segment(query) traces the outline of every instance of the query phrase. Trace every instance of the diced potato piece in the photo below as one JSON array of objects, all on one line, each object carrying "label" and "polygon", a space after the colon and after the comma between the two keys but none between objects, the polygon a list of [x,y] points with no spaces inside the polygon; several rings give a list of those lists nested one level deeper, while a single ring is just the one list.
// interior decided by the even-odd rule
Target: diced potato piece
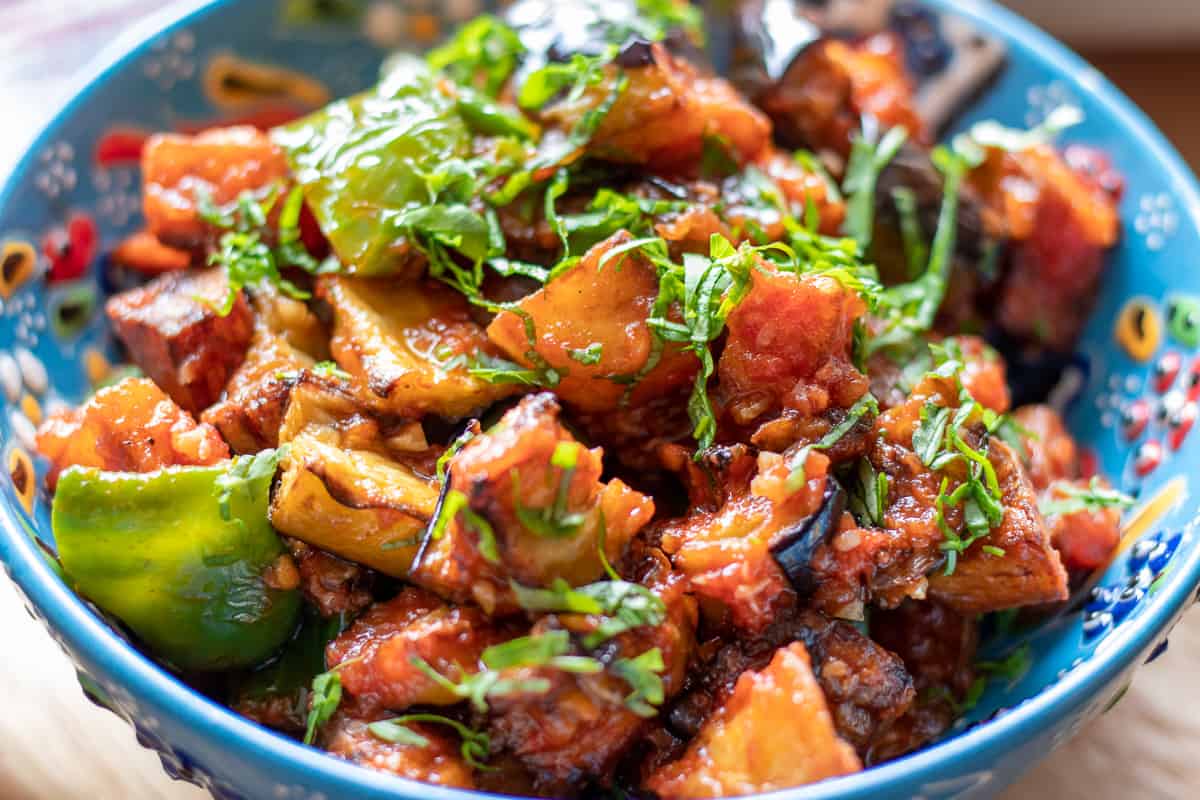
[{"label": "diced potato piece", "polygon": [[316,433],[305,431],[290,440],[290,449],[272,499],[270,519],[277,530],[321,549],[395,577],[405,577],[418,550],[422,534],[434,512],[439,489],[393,460],[374,452],[350,450],[326,443]]},{"label": "diced potato piece", "polygon": [[[659,291],[656,269],[636,251],[604,260],[609,252],[633,240],[630,234],[623,231],[590,249],[579,263],[518,303],[535,325],[537,354],[564,376],[554,390],[566,402],[583,411],[597,412],[617,409],[628,384],[614,379],[639,375],[651,356],[654,339],[646,322]],[[659,363],[638,382],[631,398],[633,406],[691,382],[700,364],[693,354],[684,352],[678,344],[671,343],[665,346]],[[530,345],[522,318],[515,313],[503,312],[488,326],[488,336],[505,352],[506,356],[526,366],[533,366],[527,355]],[[581,362],[589,348],[598,351],[597,362],[589,364]]]},{"label": "diced potato piece", "polygon": [[357,714],[357,709],[351,707],[338,712],[323,729],[320,744],[329,753],[367,768],[411,780],[450,788],[475,789],[475,783],[471,767],[464,761],[459,743],[452,732],[444,726],[425,723],[414,723],[407,727],[428,741],[424,746],[413,743],[392,743],[372,735],[368,727],[370,723],[391,715],[370,715],[361,719]]},{"label": "diced potato piece", "polygon": [[[629,83],[588,144],[587,151],[591,157],[624,163],[651,165],[658,171],[694,172],[699,165],[707,138],[718,139],[729,144],[731,153],[740,164],[752,160],[770,143],[771,129],[766,117],[741,97],[725,79],[700,75],[690,63],[674,57],[661,45],[652,46],[652,62],[646,66],[622,70]],[[619,74],[616,67],[610,67],[606,79],[585,91],[578,101],[553,104],[542,115],[545,124],[570,131],[582,116],[606,101]]]},{"label": "diced potato piece", "polygon": [[115,296],[108,301],[106,309],[117,336],[127,348],[133,361],[185,410],[198,414],[218,399],[233,372],[241,364],[253,334],[253,315],[244,297],[239,295],[228,316],[219,316],[214,307],[224,303],[227,290],[225,275],[219,268],[210,270],[168,273],[143,286]]},{"label": "diced potato piece", "polygon": [[628,542],[653,517],[653,501],[618,480],[601,483],[602,452],[579,444],[558,421],[559,408],[553,396],[547,393],[526,397],[488,432],[474,438],[449,462],[450,490],[467,497],[467,507],[456,514],[443,536],[431,543],[409,579],[455,602],[475,601],[491,614],[512,610],[509,578],[527,586],[548,586],[559,577],[574,585],[586,584],[604,575],[597,544],[603,524],[608,558],[616,562]]},{"label": "diced potato piece", "polygon": [[175,465],[211,465],[229,457],[229,450],[215,429],[206,424],[197,424],[192,417],[169,399],[151,380],[130,378],[100,391],[81,407],[55,413],[44,422],[37,434],[37,449],[52,462],[46,480],[53,490],[60,472],[71,466],[93,467],[108,471],[149,472]]},{"label": "diced potato piece", "polygon": [[201,245],[209,232],[209,225],[199,217],[197,191],[205,193],[219,206],[234,202],[243,190],[261,194],[288,177],[289,169],[283,152],[271,142],[268,135],[248,125],[207,131],[194,136],[158,134],[148,140],[143,151],[144,211],[149,231],[167,245],[187,249]]},{"label": "diced potato piece", "polygon": [[[936,574],[930,578],[930,595],[963,614],[978,614],[1018,607],[1065,600],[1068,596],[1067,575],[1057,552],[1051,544],[1050,535],[1038,509],[1037,496],[1014,451],[998,438],[992,438],[989,445],[989,459],[994,466],[1002,492],[1005,512],[1003,522],[987,536],[975,543],[959,560],[952,575]],[[1003,555],[985,552],[984,546],[1003,549]]]},{"label": "diced potato piece", "polygon": [[335,320],[331,350],[338,363],[368,387],[379,410],[402,416],[433,414],[451,418],[463,417],[515,392],[515,386],[488,383],[469,374],[465,365],[451,363],[457,356],[483,353],[496,354],[479,325],[470,318],[468,304],[462,296],[448,288],[432,282],[406,286],[393,281],[327,276],[320,280],[317,293],[333,307]]},{"label": "diced potato piece", "polygon": [[245,360],[233,374],[225,390],[224,398],[203,413],[201,419],[217,428],[235,453],[254,453],[277,446],[280,427],[296,375],[300,370],[313,365],[313,359],[289,345],[284,339],[259,325]]},{"label": "diced potato piece", "polygon": [[681,758],[658,769],[647,782],[647,787],[666,800],[736,796],[787,789],[862,770],[862,766],[852,747],[838,737],[822,691],[814,678],[808,653],[801,642],[778,650],[768,666],[760,671],[743,673],[726,703],[702,727]]},{"label": "diced potato piece", "polygon": [[399,711],[414,705],[454,705],[462,700],[435,682],[413,664],[413,658],[420,658],[439,673],[452,680],[464,678],[464,671],[474,672],[483,649],[504,639],[479,609],[466,606],[452,607],[425,591],[410,586],[389,602],[375,605],[326,648],[328,667],[339,667],[343,689],[365,705]]}]

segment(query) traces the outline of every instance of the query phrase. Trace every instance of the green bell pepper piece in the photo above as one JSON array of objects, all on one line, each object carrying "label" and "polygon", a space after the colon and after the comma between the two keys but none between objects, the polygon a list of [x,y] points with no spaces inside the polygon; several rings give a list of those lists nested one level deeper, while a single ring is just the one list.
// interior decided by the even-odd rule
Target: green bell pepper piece
[{"label": "green bell pepper piece", "polygon": [[392,275],[402,268],[406,252],[407,213],[431,203],[429,176],[471,155],[472,135],[454,100],[438,89],[432,71],[417,58],[402,58],[396,61],[386,78],[376,89],[335,103],[307,117],[272,131],[272,139],[284,150],[307,203],[347,273],[364,276]]},{"label": "green bell pepper piece", "polygon": [[206,671],[255,666],[270,657],[288,640],[297,625],[301,607],[300,592],[269,587],[264,574],[286,551],[267,519],[269,492],[277,457],[272,451],[214,467],[174,467],[147,474],[115,473],[74,466],[61,475],[53,503],[52,524],[59,556],[68,580],[79,593],[122,622],[159,657],[184,670]]}]

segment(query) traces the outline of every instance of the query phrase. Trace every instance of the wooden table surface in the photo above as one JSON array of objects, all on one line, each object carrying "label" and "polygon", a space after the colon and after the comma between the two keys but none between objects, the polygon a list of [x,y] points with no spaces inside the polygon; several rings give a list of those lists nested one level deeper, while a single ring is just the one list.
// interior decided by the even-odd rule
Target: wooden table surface
[{"label": "wooden table surface", "polygon": [[[0,667],[0,800],[202,800],[206,795],[193,787],[171,781],[161,772],[156,757],[138,747],[128,726],[84,700],[68,660],[21,606],[12,587],[0,577],[0,630],[5,635]],[[1200,797],[1200,683],[1194,677],[1200,658],[1200,618],[1193,616],[1173,633],[1170,654],[1141,671],[1131,691],[1117,707],[1044,762],[1003,796],[1003,800],[1162,800]],[[10,164],[62,90],[63,81],[101,44],[111,39],[127,21],[163,4],[157,0],[0,0],[0,102],[5,118],[0,128],[0,171]],[[1194,99],[1200,80],[1200,46],[1182,53],[1093,54],[1093,60],[1140,102],[1195,164],[1200,164],[1200,121]]]}]

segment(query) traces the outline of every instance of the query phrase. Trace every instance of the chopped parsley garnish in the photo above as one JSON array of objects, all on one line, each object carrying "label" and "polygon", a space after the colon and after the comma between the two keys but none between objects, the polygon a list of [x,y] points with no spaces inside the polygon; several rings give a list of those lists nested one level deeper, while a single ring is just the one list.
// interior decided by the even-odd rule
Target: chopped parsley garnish
[{"label": "chopped parsley garnish", "polygon": [[805,466],[810,452],[827,450],[833,447],[857,425],[864,417],[877,415],[879,411],[878,403],[874,396],[867,392],[847,412],[842,421],[828,432],[816,443],[802,447],[787,459],[790,471],[787,481],[788,491],[797,492],[806,482]]},{"label": "chopped parsley garnish", "polygon": [[500,558],[494,528],[488,520],[469,507],[469,498],[463,492],[453,489],[447,489],[435,519],[431,523],[430,539],[437,542],[445,535],[450,524],[457,516],[462,515],[464,528],[475,532],[478,538],[477,550],[488,563],[499,564]]},{"label": "chopped parsley garnish", "polygon": [[1100,477],[1093,477],[1088,485],[1081,487],[1065,481],[1054,482],[1038,506],[1044,517],[1068,515],[1084,511],[1095,511],[1111,508],[1125,509],[1133,505],[1135,501],[1132,497],[1117,490],[1105,486]]},{"label": "chopped parsley garnish", "polygon": [[519,605],[527,611],[587,614],[603,617],[594,632],[585,635],[582,640],[585,647],[593,648],[621,633],[638,627],[658,625],[665,619],[666,610],[661,598],[642,585],[621,580],[602,581],[574,588],[562,579],[557,579],[549,589],[526,588],[515,583],[510,583]]},{"label": "chopped parsley garnish", "polygon": [[486,763],[490,753],[490,738],[486,733],[474,730],[456,720],[437,714],[417,713],[375,722],[368,725],[368,731],[375,737],[387,742],[424,748],[430,744],[429,739],[408,727],[409,723],[429,723],[451,727],[461,738],[460,752],[465,762],[475,770],[493,770]]},{"label": "chopped parsley garnish", "polygon": [[339,707],[343,692],[340,674],[340,670],[351,664],[355,663],[360,659],[350,659],[339,664],[334,668],[315,676],[312,681],[310,704],[303,743],[311,745],[318,730],[327,723]]},{"label": "chopped parsley garnish", "polygon": [[890,481],[886,474],[877,470],[868,458],[863,457],[856,462],[851,472],[845,476],[844,483],[847,487],[849,508],[861,525],[872,527],[880,527],[884,525],[890,487]]},{"label": "chopped parsley garnish", "polygon": [[547,692],[550,688],[549,681],[543,678],[517,680],[500,677],[503,670],[518,667],[536,667],[543,666],[576,673],[597,673],[603,670],[601,663],[591,658],[568,655],[570,648],[570,637],[566,631],[552,631],[541,635],[521,637],[484,649],[480,659],[483,668],[478,672],[468,674],[460,668],[462,676],[458,681],[451,680],[437,671],[422,658],[415,656],[410,660],[413,665],[441,687],[458,698],[469,701],[473,708],[481,712],[488,711],[487,698],[529,693],[534,694]]},{"label": "chopped parsley garnish", "polygon": [[895,157],[908,138],[908,131],[902,127],[895,127],[880,136],[877,128],[870,130],[864,125],[864,131],[854,136],[849,160],[843,184],[843,190],[847,199],[846,214],[843,231],[857,242],[862,252],[868,252],[873,238],[875,222],[876,188],[879,176]]},{"label": "chopped parsley garnish", "polygon": [[260,200],[248,191],[241,193],[233,208],[217,207],[207,193],[199,189],[195,191],[197,211],[201,219],[224,232],[220,237],[218,249],[210,254],[208,263],[225,269],[228,288],[224,299],[219,306],[204,300],[221,316],[226,316],[231,312],[241,290],[266,281],[293,299],[308,300],[310,295],[282,276],[279,268],[289,266],[301,267],[315,274],[322,266],[306,252],[300,238],[298,223],[303,199],[298,187],[289,193],[281,212],[279,226],[279,247],[273,249],[263,242],[261,237],[268,224],[268,217],[276,200],[276,190],[272,189],[265,199]]},{"label": "chopped parsley garnish", "polygon": [[579,531],[587,518],[586,513],[568,511],[567,506],[571,485],[577,466],[577,461],[581,445],[564,441],[557,444],[550,460],[551,465],[561,471],[553,505],[546,508],[532,510],[521,503],[520,474],[514,469],[512,473],[513,503],[515,512],[522,525],[537,535],[545,538],[558,539],[572,536]]},{"label": "chopped parsley garnish", "polygon": [[450,460],[461,451],[463,447],[480,433],[480,427],[478,421],[472,421],[450,444],[437,460],[436,465],[436,477],[439,482],[444,482],[447,477],[447,470]]},{"label": "chopped parsley garnish", "polygon": [[492,97],[496,97],[515,70],[526,49],[517,33],[509,26],[492,15],[481,15],[459,29],[448,42],[429,53],[427,60],[431,68],[444,73],[459,84],[476,87]]},{"label": "chopped parsley garnish", "polygon": [[970,164],[963,156],[945,147],[938,147],[933,152],[933,161],[944,177],[943,199],[936,233],[929,251],[929,259],[922,275],[911,282],[890,287],[883,292],[880,304],[880,310],[884,323],[881,330],[866,344],[867,355],[886,348],[911,346],[913,338],[931,329],[945,295],[953,262],[957,233],[959,194]]},{"label": "chopped parsley garnish", "polygon": [[593,343],[584,348],[572,349],[568,351],[569,358],[585,366],[591,366],[599,363],[603,355],[603,345],[600,343]]},{"label": "chopped parsley garnish", "polygon": [[1017,130],[1006,127],[995,121],[985,121],[975,124],[969,131],[956,137],[953,143],[954,148],[973,163],[981,163],[985,156],[982,148],[993,148],[1008,152],[1020,152],[1051,142],[1062,132],[1083,122],[1085,117],[1081,109],[1071,105],[1063,105],[1055,108],[1047,115],[1043,122],[1029,130]]}]

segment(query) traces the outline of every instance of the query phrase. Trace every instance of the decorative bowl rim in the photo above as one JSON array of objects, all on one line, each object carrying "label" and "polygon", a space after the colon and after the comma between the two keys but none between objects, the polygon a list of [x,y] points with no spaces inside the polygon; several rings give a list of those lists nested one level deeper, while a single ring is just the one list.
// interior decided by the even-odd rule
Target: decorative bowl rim
[{"label": "decorative bowl rim", "polygon": [[[344,787],[431,800],[463,800],[488,794],[444,788],[372,772],[267,730],[191,689],[120,637],[82,602],[49,566],[17,516],[21,512],[9,493],[0,514],[0,552],[15,582],[65,642],[101,670],[118,676],[151,704],[170,711],[183,725],[216,737],[241,741],[259,758],[292,765],[309,774],[318,773]],[[1191,602],[1200,580],[1200,546],[1198,542],[1180,563],[1173,565],[1162,588],[1149,599],[1149,608],[1115,630],[1105,647],[1054,683],[998,717],[917,752],[860,773],[802,787],[758,795],[765,799],[843,800],[852,797],[872,797],[908,782],[937,783],[940,764],[1009,748],[1011,742],[1029,739],[1050,720],[1060,718],[1115,680],[1163,635]],[[1058,74],[1074,75],[1081,90],[1105,108],[1170,181],[1192,225],[1200,229],[1200,185],[1175,148],[1133,102],[1080,56],[1023,18],[989,0],[921,0],[1005,34]],[[35,156],[97,87],[133,58],[141,56],[154,40],[236,0],[178,0],[134,25],[103,49],[65,91],[56,111],[19,153],[0,189],[0,210],[6,209],[34,163]]]}]

